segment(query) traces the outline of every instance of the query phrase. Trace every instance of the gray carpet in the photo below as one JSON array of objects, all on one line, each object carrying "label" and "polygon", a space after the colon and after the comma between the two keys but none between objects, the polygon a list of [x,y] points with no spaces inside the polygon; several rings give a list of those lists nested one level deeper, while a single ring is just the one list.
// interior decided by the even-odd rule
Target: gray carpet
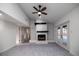
[{"label": "gray carpet", "polygon": [[52,44],[27,44],[16,46],[12,48],[7,51],[4,52],[0,54],[2,56],[71,56],[71,54],[69,52],[62,48],[58,45],[54,43],[50,43]]}]

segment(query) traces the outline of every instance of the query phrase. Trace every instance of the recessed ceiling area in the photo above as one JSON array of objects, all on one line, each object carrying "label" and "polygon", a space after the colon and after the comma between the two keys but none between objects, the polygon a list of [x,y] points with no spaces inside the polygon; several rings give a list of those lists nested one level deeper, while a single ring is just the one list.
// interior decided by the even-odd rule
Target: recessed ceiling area
[{"label": "recessed ceiling area", "polygon": [[23,24],[23,26],[25,25],[20,22],[14,19],[14,18],[7,14],[2,11],[0,11],[0,21],[4,21],[14,23],[15,25],[19,25],[22,26]]},{"label": "recessed ceiling area", "polygon": [[38,19],[38,15],[36,14],[32,14],[32,12],[37,11],[32,7],[34,6],[38,8],[38,5],[42,5],[42,7],[47,7],[46,11],[44,11],[48,14],[46,15],[42,15],[42,19],[48,22],[52,23],[60,19],[70,12],[75,8],[78,6],[79,6],[79,4],[77,3],[22,3],[18,4],[24,12],[29,18],[29,19],[34,20]]}]

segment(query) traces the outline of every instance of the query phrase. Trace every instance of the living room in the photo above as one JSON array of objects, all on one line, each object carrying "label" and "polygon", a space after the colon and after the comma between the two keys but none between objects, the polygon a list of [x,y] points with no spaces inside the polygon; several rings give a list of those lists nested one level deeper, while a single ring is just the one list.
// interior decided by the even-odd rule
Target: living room
[{"label": "living room", "polygon": [[79,50],[78,50],[79,48],[77,47],[79,43],[78,44],[79,39],[78,41],[79,36],[77,35],[79,35],[78,31],[79,31],[78,25],[79,13],[79,3],[0,3],[0,33],[1,31],[0,36],[0,55],[5,56],[30,56],[28,55],[35,56],[73,56],[71,55],[78,56],[79,54]]}]

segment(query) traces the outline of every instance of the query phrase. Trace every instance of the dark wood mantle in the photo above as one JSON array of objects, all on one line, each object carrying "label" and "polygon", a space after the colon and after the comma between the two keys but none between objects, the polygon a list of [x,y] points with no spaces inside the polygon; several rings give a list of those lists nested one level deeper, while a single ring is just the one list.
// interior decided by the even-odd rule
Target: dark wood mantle
[{"label": "dark wood mantle", "polygon": [[42,24],[48,24],[45,22],[41,22],[43,23],[35,23],[35,25]]},{"label": "dark wood mantle", "polygon": [[48,33],[48,31],[37,31],[37,33]]}]

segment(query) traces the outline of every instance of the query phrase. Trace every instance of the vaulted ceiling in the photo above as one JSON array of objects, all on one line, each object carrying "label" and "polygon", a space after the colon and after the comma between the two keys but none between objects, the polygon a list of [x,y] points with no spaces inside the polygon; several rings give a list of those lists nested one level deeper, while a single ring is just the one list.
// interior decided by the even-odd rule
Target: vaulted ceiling
[{"label": "vaulted ceiling", "polygon": [[29,19],[34,20],[35,20],[39,17],[38,16],[37,14],[33,14],[31,13],[37,10],[33,9],[33,5],[34,6],[38,7],[38,5],[42,5],[43,7],[46,6],[47,7],[46,12],[49,14],[47,15],[42,15],[42,19],[48,22],[53,23],[55,21],[59,20],[60,19],[70,12],[75,8],[78,6],[79,6],[79,4],[75,3],[22,3],[18,4],[22,9],[24,12],[29,18]]}]

